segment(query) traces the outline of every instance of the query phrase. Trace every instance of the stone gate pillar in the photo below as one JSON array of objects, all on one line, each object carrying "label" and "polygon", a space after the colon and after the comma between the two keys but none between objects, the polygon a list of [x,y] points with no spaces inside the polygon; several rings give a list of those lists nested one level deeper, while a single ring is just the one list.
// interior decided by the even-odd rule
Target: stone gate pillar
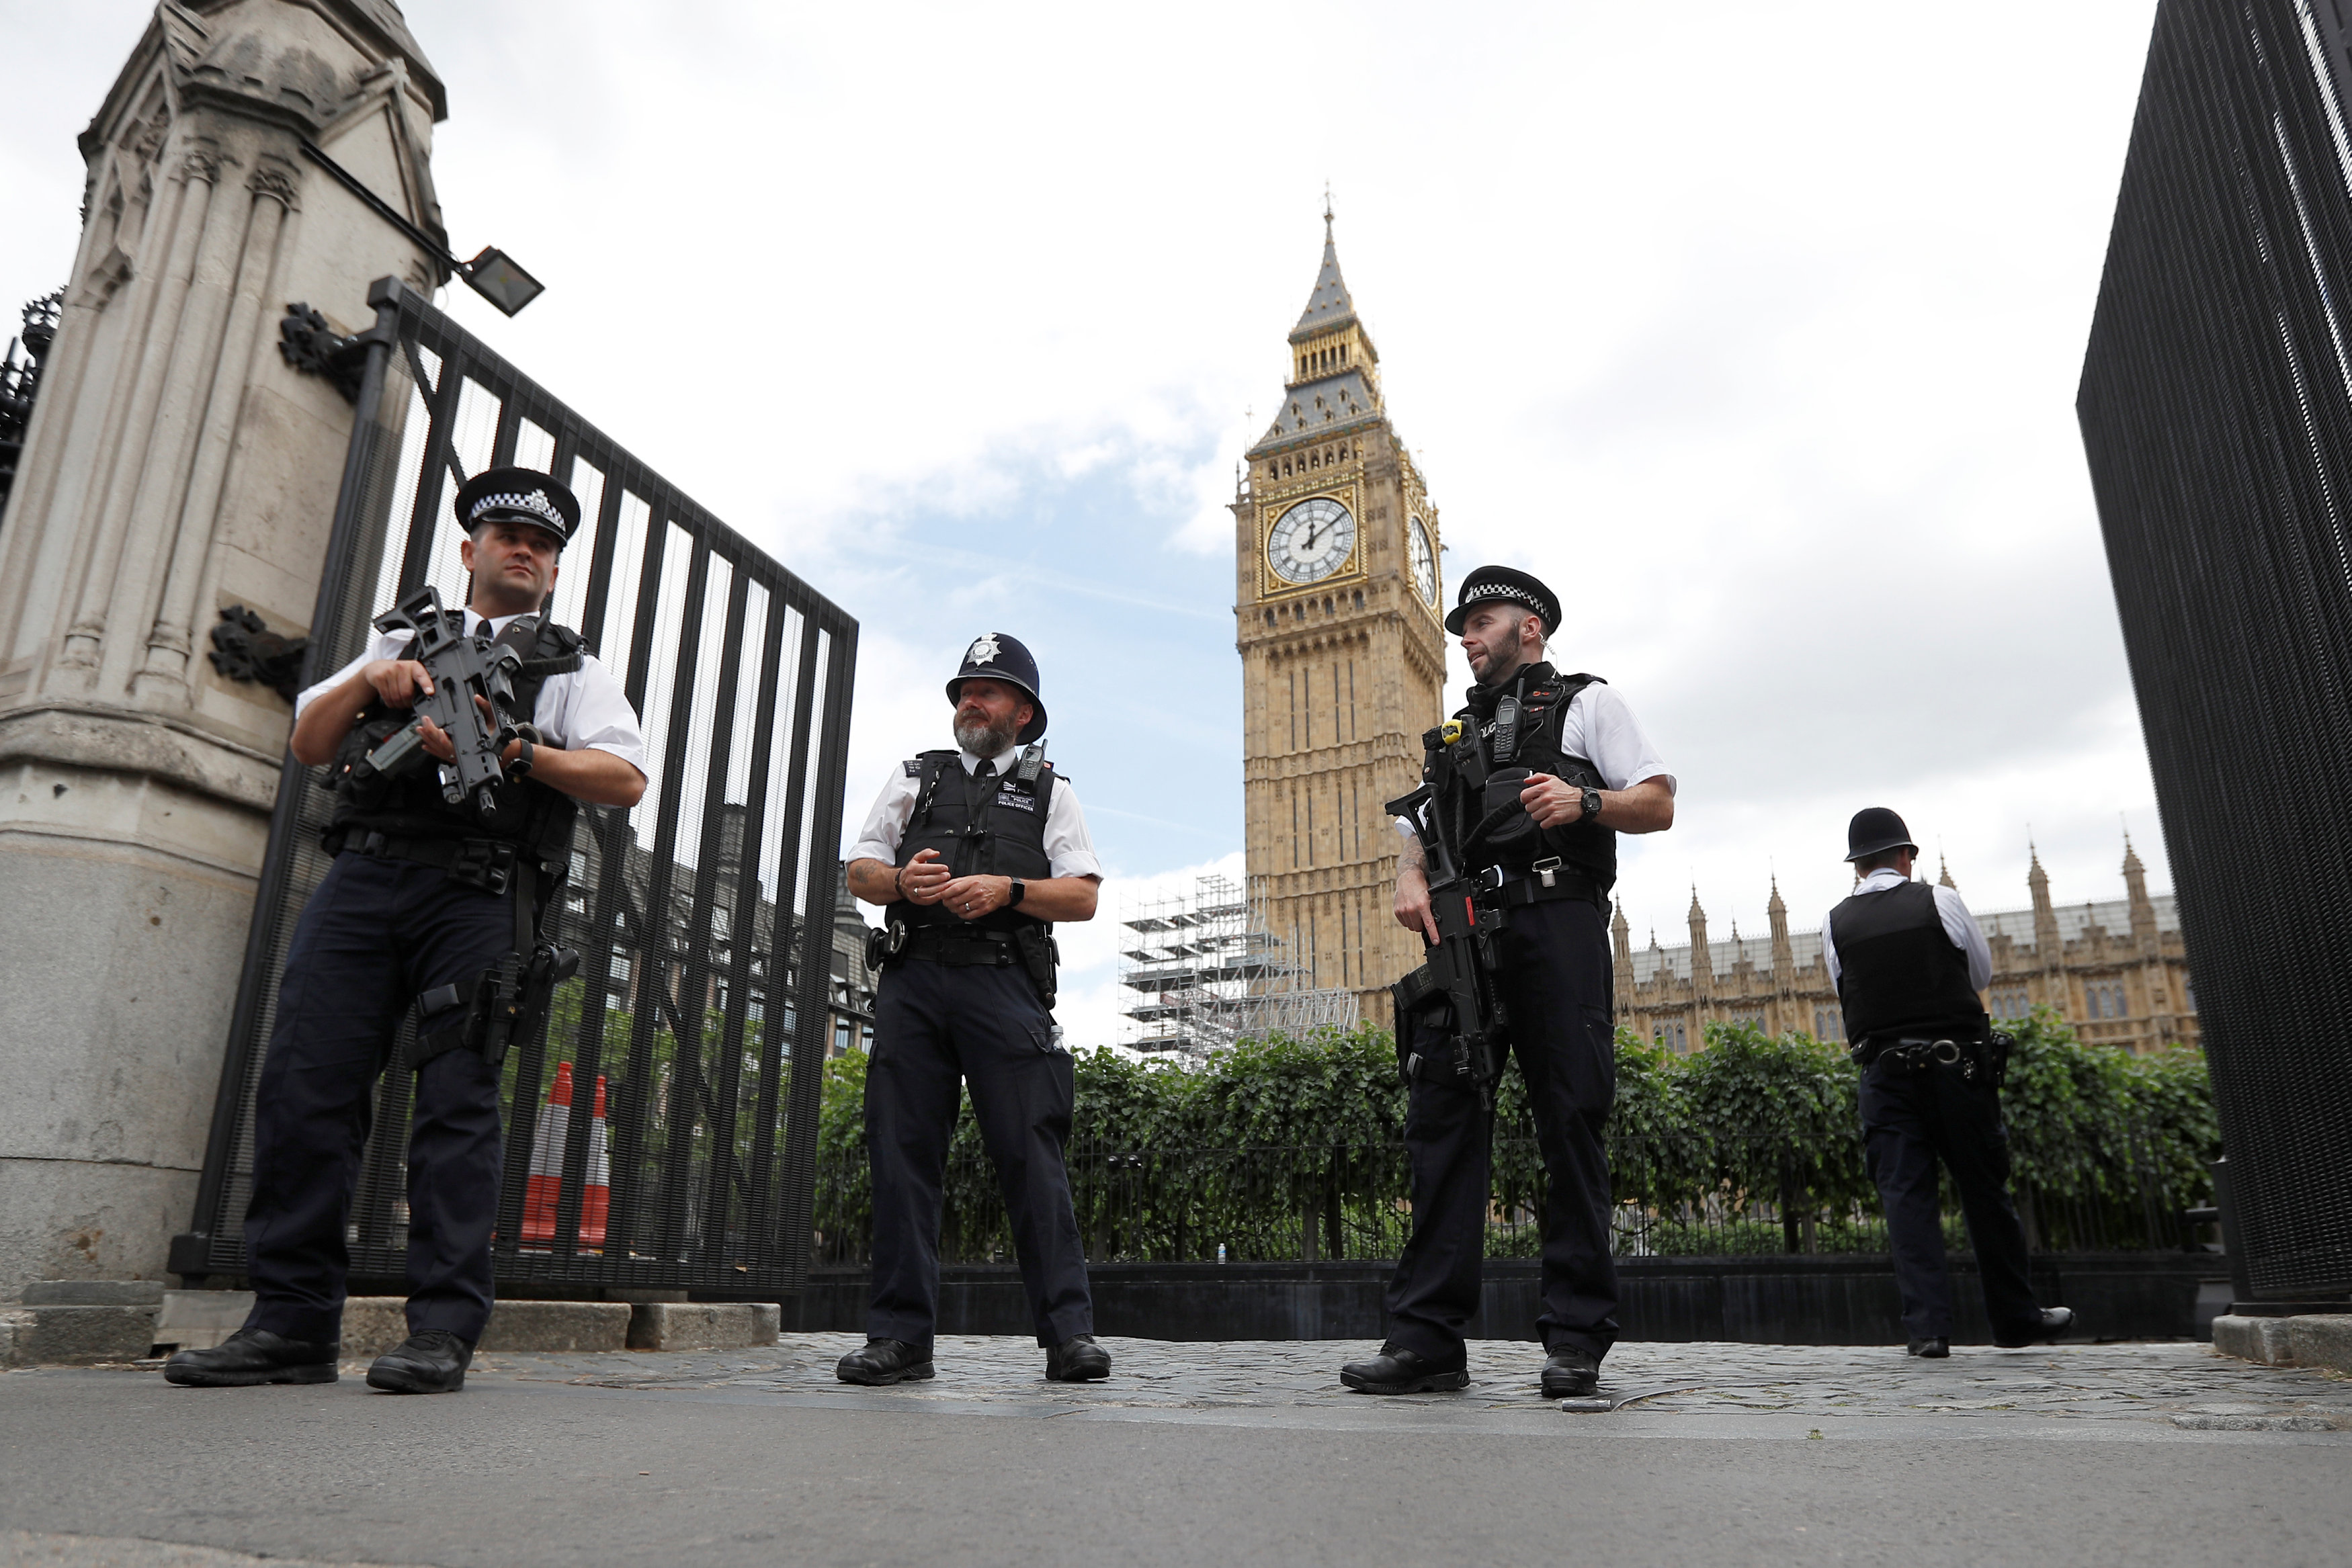
[{"label": "stone gate pillar", "polygon": [[209,632],[235,605],[296,638],[311,613],[352,414],[331,384],[291,369],[275,349],[286,304],[303,300],[345,333],[369,324],[368,282],[393,274],[428,289],[444,281],[439,263],[302,153],[310,140],[431,236],[443,233],[428,172],[431,128],[446,114],[443,88],[392,0],[165,0],[79,143],[89,168],[82,230],[21,467],[0,531],[0,1300],[29,1279],[162,1277],[169,1237],[189,1218],[291,713],[286,694],[215,668]]}]

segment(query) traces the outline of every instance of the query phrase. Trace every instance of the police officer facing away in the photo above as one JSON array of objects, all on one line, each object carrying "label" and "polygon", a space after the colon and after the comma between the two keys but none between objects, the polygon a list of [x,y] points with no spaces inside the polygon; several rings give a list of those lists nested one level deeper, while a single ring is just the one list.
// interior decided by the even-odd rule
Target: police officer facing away
[{"label": "police officer facing away", "polygon": [[[409,721],[409,707],[432,681],[423,663],[400,657],[412,632],[380,633],[365,654],[297,696],[291,752],[308,766],[333,762],[341,785],[324,841],[334,861],[295,925],[255,1106],[253,1189],[244,1232],[256,1302],[242,1330],[218,1347],[176,1354],[164,1369],[172,1383],[218,1385],[335,1382],[348,1262],[344,1233],[373,1103],[403,1015],[421,1001],[408,1160],[408,1341],[374,1362],[366,1381],[387,1392],[428,1393],[458,1390],[492,1305],[491,1239],[502,1172],[498,1074],[468,1026],[477,979],[515,951],[530,954],[538,915],[567,868],[576,803],[632,807],[646,789],[643,736],[620,685],[570,631],[540,619],[580,507],[567,488],[544,473],[513,467],[487,470],[459,488],[455,504],[472,587],[464,632],[516,648],[527,663],[515,684],[516,713],[530,713],[531,730],[507,746],[492,816],[446,802],[432,766],[355,786],[351,765]],[[426,720],[425,749],[444,761],[455,755],[448,733]]]},{"label": "police officer facing away", "polygon": [[847,885],[864,902],[888,906],[876,946],[883,956],[865,1105],[874,1195],[869,1342],[837,1364],[841,1381],[877,1385],[932,1377],[944,1166],[964,1085],[999,1176],[1038,1343],[1047,1350],[1046,1377],[1072,1382],[1107,1377],[1111,1360],[1093,1338],[1091,1300],[1064,1159],[1074,1105],[1074,1065],[1051,1016],[1055,960],[1051,923],[1092,918],[1101,873],[1076,795],[1035,745],[1048,724],[1034,658],[1016,638],[993,632],[976,639],[947,689],[958,749],[926,751],[892,772],[849,853]]},{"label": "police officer facing away", "polygon": [[1991,976],[1988,942],[1956,890],[1910,880],[1916,850],[1900,816],[1885,808],[1869,808],[1852,818],[1848,857],[1861,879],[1853,894],[1830,912],[1822,930],[1824,959],[1842,1002],[1853,1059],[1864,1069],[1859,1092],[1868,1170],[1882,1194],[1911,1355],[1946,1358],[1955,1322],[1940,1218],[1938,1159],[1948,1168],[1960,1196],[1996,1343],[2013,1348],[2053,1339],[2073,1325],[2071,1310],[2040,1308],[2030,1288],[2026,1239],[2008,1190],[2009,1161],[1998,1096],[2001,1062],[1979,995]]},{"label": "police officer facing away", "polygon": [[[1603,1124],[1612,1105],[1615,1065],[1612,960],[1604,915],[1616,873],[1616,834],[1663,831],[1673,823],[1675,783],[1621,695],[1593,674],[1561,674],[1544,660],[1545,642],[1560,623],[1558,599],[1536,578],[1505,567],[1483,567],[1465,579],[1445,629],[1459,635],[1474,676],[1461,740],[1444,750],[1449,759],[1477,745],[1486,767],[1531,769],[1517,798],[1526,814],[1463,847],[1464,870],[1500,867],[1497,988],[1534,1114],[1549,1184],[1542,1228],[1542,1387],[1548,1397],[1590,1395],[1618,1329]],[[1412,1077],[1405,1135],[1412,1163],[1413,1230],[1386,1294],[1392,1326],[1380,1355],[1343,1366],[1342,1382],[1364,1393],[1398,1394],[1467,1386],[1465,1333],[1480,1302],[1494,1115],[1475,1084],[1427,1065]],[[1438,943],[1422,846],[1409,838],[1399,866],[1393,912],[1404,925]],[[1442,763],[1431,810],[1484,827],[1499,810]],[[1424,1010],[1396,1021],[1408,1051],[1426,1064],[1443,1060],[1445,1018]]]}]

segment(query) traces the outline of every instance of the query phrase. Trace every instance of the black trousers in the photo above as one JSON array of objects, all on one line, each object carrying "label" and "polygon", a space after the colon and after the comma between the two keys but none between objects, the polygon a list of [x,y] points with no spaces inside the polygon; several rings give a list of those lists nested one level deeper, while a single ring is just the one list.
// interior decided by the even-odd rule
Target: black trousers
[{"label": "black trousers", "polygon": [[1956,1066],[1937,1065],[1924,1072],[1900,1071],[1892,1061],[1882,1059],[1866,1071],[1859,1087],[1867,1166],[1884,1201],[1906,1333],[1911,1338],[1952,1337],[1955,1317],[1941,1221],[1938,1162],[1949,1170],[1958,1192],[1979,1271],[1987,1312],[1995,1333],[2033,1322],[2040,1311],[2031,1290],[2025,1237],[2008,1189],[2011,1162],[1996,1091],[1982,1074],[1970,1084]]},{"label": "black trousers", "polygon": [[[387,1065],[399,1023],[420,992],[471,978],[513,946],[511,900],[450,883],[441,869],[348,852],[340,854],[298,919],[255,1106],[253,1191],[244,1227],[249,1272],[257,1298],[246,1325],[307,1341],[339,1341],[349,1261],[345,1235],[359,1165],[373,1116],[373,1087]],[[437,1055],[417,1073],[408,1149],[407,1320],[412,1333],[440,1329],[478,1341],[492,1307],[491,1239],[501,1178],[501,1127],[497,1077],[477,1052],[461,1049]],[[447,1022],[456,1009],[424,1020],[427,1029]]]},{"label": "black trousers", "polygon": [[1024,971],[1013,967],[955,967],[912,956],[886,968],[878,986],[874,1044],[866,1075],[865,1111],[874,1190],[873,1268],[868,1333],[929,1349],[935,1333],[944,1165],[966,1084],[984,1144],[997,1169],[1037,1341],[1047,1348],[1093,1330],[1091,1300],[1064,1158],[1075,1099],[1073,1058],[1055,1043],[1052,1020]]},{"label": "black trousers", "polygon": [[[1517,908],[1498,938],[1499,988],[1508,1012],[1515,1055],[1528,1087],[1548,1181],[1542,1224],[1540,1337],[1549,1349],[1572,1348],[1602,1357],[1617,1337],[1617,1283],[1611,1241],[1611,1188],[1602,1129],[1613,1102],[1615,1063],[1611,960],[1602,916],[1589,902],[1567,899]],[[1388,1289],[1389,1343],[1444,1363],[1457,1360],[1480,1300],[1488,1210],[1493,1116],[1480,1108],[1477,1092],[1452,1073],[1443,1024],[1416,1020],[1411,1037],[1425,1065],[1410,1088],[1405,1135],[1412,1170],[1413,1230]]]}]

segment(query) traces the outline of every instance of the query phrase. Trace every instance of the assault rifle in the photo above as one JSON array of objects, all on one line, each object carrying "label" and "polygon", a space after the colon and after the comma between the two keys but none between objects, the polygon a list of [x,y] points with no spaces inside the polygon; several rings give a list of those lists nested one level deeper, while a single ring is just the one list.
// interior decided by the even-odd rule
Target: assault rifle
[{"label": "assault rifle", "polygon": [[[1425,964],[1391,987],[1401,1040],[1412,1009],[1442,996],[1447,1008],[1451,1067],[1455,1075],[1476,1088],[1483,1106],[1490,1108],[1508,1037],[1507,1010],[1496,985],[1494,936],[1502,927],[1504,912],[1497,904],[1480,908],[1480,895],[1500,888],[1499,870],[1465,875],[1439,816],[1434,781],[1440,768],[1453,765],[1444,752],[1465,734],[1461,724],[1453,722],[1426,733],[1424,782],[1409,795],[1385,804],[1387,813],[1410,819],[1423,850],[1431,904],[1440,940],[1428,946]],[[1420,1070],[1417,1056],[1408,1071]]]},{"label": "assault rifle", "polygon": [[[498,816],[497,785],[503,777],[501,758],[506,747],[522,732],[512,719],[513,683],[523,659],[515,649],[453,631],[436,590],[428,584],[373,622],[379,632],[411,630],[415,635],[404,657],[422,663],[432,679],[433,692],[416,694],[412,720],[376,747],[352,769],[357,785],[374,776],[397,777],[430,759],[424,748],[424,724],[428,718],[448,735],[454,744],[455,758],[437,766],[444,800],[455,808],[468,804],[486,824]],[[494,718],[487,718],[474,698],[487,698]]]}]

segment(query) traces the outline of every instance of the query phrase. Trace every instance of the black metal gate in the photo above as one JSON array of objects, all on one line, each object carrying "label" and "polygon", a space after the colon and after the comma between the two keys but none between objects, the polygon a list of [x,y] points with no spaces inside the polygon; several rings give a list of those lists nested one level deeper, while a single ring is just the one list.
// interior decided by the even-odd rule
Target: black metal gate
[{"label": "black metal gate", "polygon": [[2347,138],[2345,0],[2166,0],[2158,7],[2077,404],[2172,865],[2230,1166],[2238,1250],[2256,1294],[2274,1297],[2352,1289],[2352,141]]},{"label": "black metal gate", "polygon": [[[831,1030],[828,1005],[842,797],[856,623],[394,279],[374,284],[354,428],[312,627],[306,682],[321,678],[363,649],[373,613],[428,581],[454,606],[467,592],[448,499],[466,473],[514,462],[551,470],[581,497],[583,524],[568,549],[551,607],[623,678],[648,739],[650,788],[635,810],[583,808],[571,878],[553,914],[583,969],[558,991],[546,1030],[510,1051],[504,1072],[508,1133],[495,1260],[501,1283],[677,1289],[766,1298],[799,1288],[807,1269],[818,1092]],[[186,1275],[243,1271],[242,1219],[250,1191],[252,1103],[294,920],[328,866],[317,838],[332,797],[289,757],[281,783],[191,1234],[176,1239],[170,1267]],[[354,1277],[397,1280],[405,1266],[404,1158],[412,1076],[396,1068],[383,1078],[349,1231]],[[572,1087],[568,1115],[546,1108],[564,1066]]]}]

